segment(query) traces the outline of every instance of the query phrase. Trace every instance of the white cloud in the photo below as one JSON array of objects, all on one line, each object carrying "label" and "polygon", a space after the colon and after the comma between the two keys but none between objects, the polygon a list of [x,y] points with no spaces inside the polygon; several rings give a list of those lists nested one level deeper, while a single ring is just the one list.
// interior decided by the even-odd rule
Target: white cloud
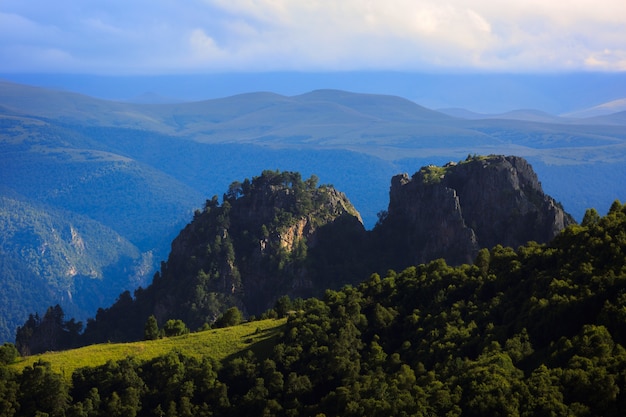
[{"label": "white cloud", "polygon": [[621,71],[626,71],[626,51],[614,51],[607,49],[600,52],[591,54],[585,59],[585,63],[591,68],[596,68],[601,70],[614,69]]},{"label": "white cloud", "polygon": [[[4,0],[0,5],[0,72],[22,71],[34,62],[40,63],[32,71],[42,70],[51,51],[61,51],[65,59],[51,59],[50,66],[68,65],[67,71],[132,73],[145,72],[214,71],[377,69],[424,70],[561,71],[582,70],[625,71],[626,49],[626,3],[622,0],[572,0],[565,2],[538,0],[340,0],[187,0],[181,3],[170,0],[99,1],[63,0],[52,2],[45,0]],[[38,54],[38,58],[9,57],[8,53],[26,49]]]}]

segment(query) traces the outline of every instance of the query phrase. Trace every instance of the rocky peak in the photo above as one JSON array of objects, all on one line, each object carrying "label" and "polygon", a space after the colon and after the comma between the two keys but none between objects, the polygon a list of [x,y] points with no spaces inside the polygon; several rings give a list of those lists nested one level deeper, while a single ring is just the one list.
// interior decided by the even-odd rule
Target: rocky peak
[{"label": "rocky peak", "polygon": [[390,200],[387,217],[380,226],[383,235],[401,242],[395,247],[404,264],[420,263],[441,257],[454,264],[473,261],[479,248],[500,245],[516,247],[532,240],[542,243],[550,240],[563,228],[575,222],[553,198],[544,194],[537,176],[528,162],[522,158],[513,156],[489,156],[485,157],[469,157],[464,161],[444,165],[423,167],[411,177],[406,174],[394,176],[391,181]]},{"label": "rocky peak", "polygon": [[169,259],[163,270],[162,285],[171,285],[176,281],[180,286],[196,288],[195,293],[188,290],[177,294],[175,288],[168,292],[172,299],[158,308],[163,318],[182,305],[195,306],[196,312],[185,319],[191,326],[215,319],[221,303],[226,307],[237,305],[241,310],[250,314],[258,314],[272,307],[276,299],[282,295],[305,296],[316,294],[314,290],[321,286],[316,282],[322,274],[311,260],[317,245],[325,246],[333,245],[328,241],[343,231],[348,236],[366,233],[360,216],[344,194],[329,186],[317,186],[317,177],[303,181],[300,174],[292,172],[264,171],[261,176],[232,183],[220,206],[215,198],[207,203],[203,212],[197,212],[194,219],[173,242]]}]

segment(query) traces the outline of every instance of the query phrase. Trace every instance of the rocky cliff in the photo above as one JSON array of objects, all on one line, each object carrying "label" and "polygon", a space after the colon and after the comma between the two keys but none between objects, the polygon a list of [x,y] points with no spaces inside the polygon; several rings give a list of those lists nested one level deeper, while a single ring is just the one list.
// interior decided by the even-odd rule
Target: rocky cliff
[{"label": "rocky cliff", "polygon": [[[162,289],[152,311],[160,322],[173,316],[174,311],[187,310],[182,318],[192,327],[214,321],[225,308],[234,305],[247,314],[259,314],[272,307],[279,296],[304,297],[319,295],[322,288],[337,287],[327,273],[335,261],[343,264],[350,254],[337,253],[334,261],[330,259],[329,248],[341,248],[339,242],[351,239],[362,241],[366,233],[359,214],[344,195],[330,186],[317,186],[315,177],[303,181],[298,173],[265,171],[260,177],[231,184],[220,207],[216,198],[207,202],[203,211],[197,212],[193,220],[172,243],[172,250],[157,282]],[[347,277],[342,275],[341,285]]]},{"label": "rocky cliff", "polygon": [[449,163],[442,167],[434,166],[423,167],[411,177],[405,174],[392,177],[388,211],[377,227],[377,232],[387,258],[393,258],[396,268],[421,263],[438,258],[445,258],[448,263],[455,264],[472,262],[480,248],[490,248],[498,244],[515,248],[529,241],[546,242],[553,238],[560,230],[575,222],[555,200],[543,193],[540,182],[532,168],[523,158],[512,156],[489,156],[485,157],[470,157],[458,163]]}]

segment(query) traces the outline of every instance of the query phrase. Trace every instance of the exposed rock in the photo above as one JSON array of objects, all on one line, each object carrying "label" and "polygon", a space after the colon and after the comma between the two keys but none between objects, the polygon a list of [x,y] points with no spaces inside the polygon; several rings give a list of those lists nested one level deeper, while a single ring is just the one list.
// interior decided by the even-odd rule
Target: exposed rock
[{"label": "exposed rock", "polygon": [[540,182],[532,168],[523,158],[512,156],[490,156],[486,157],[471,157],[457,164],[449,163],[442,167],[431,166],[423,167],[410,178],[405,174],[392,177],[387,218],[378,227],[378,233],[383,236],[383,244],[394,249],[385,252],[396,259],[398,267],[426,262],[438,258],[444,258],[448,263],[457,264],[473,261],[479,249],[483,247],[490,248],[498,244],[515,248],[529,241],[547,242],[566,226],[575,222],[555,200],[543,193]]},{"label": "exposed rock", "polygon": [[[185,288],[184,292],[175,288],[165,291],[167,301],[160,300],[154,313],[159,321],[167,319],[182,306],[194,306],[196,312],[183,318],[191,327],[216,319],[223,308],[235,305],[248,314],[259,314],[271,307],[280,296],[305,297],[321,294],[329,282],[325,272],[332,261],[316,262],[313,258],[326,255],[327,249],[315,249],[318,245],[332,247],[341,234],[352,238],[356,233],[362,242],[366,233],[359,214],[344,194],[329,186],[317,187],[315,178],[303,182],[298,173],[265,171],[260,177],[232,184],[220,207],[215,200],[208,202],[203,213],[197,213],[194,219],[173,242],[169,259],[162,269],[160,285]],[[337,262],[345,262],[341,257],[337,257]],[[345,217],[353,220],[337,221]]]}]

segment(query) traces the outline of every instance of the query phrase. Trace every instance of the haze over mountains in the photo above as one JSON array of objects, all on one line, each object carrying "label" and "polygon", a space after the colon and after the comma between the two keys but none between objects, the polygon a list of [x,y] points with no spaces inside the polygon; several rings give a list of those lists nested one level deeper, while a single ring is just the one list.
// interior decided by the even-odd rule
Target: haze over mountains
[{"label": "haze over mountains", "polygon": [[[626,200],[626,114],[618,112],[598,118],[573,120],[531,111],[480,119],[455,117],[397,96],[353,93],[337,90],[318,90],[296,95],[257,92],[195,102],[151,104],[108,101],[74,93],[4,82],[0,84],[0,172],[4,223],[2,249],[4,275],[40,282],[29,302],[8,297],[4,306],[2,340],[12,339],[12,327],[24,321],[24,315],[60,301],[66,311],[79,319],[92,315],[97,307],[110,304],[119,291],[147,283],[158,263],[167,257],[171,240],[206,199],[222,194],[232,181],[253,176],[266,169],[298,171],[306,178],[313,174],[345,193],[362,216],[366,227],[371,229],[387,205],[390,177],[403,172],[411,174],[424,165],[463,160],[470,154],[505,154],[525,157],[536,171],[546,193],[562,203],[565,209],[580,221],[585,209],[593,206],[603,213],[615,199]],[[93,241],[107,229],[107,251],[117,242],[125,242],[124,251],[82,269],[67,266],[82,242]],[[76,288],[104,283],[111,290],[99,300],[76,300]],[[55,247],[57,263],[41,264],[43,249]],[[56,282],[45,282],[47,264],[59,268]],[[21,284],[3,282],[4,294],[20,293]],[[17,207],[28,207],[19,221],[7,221]],[[17,311],[22,316],[7,318],[7,311]]]},{"label": "haze over mountains", "polygon": [[173,102],[198,101],[227,97],[250,92],[267,91],[286,96],[293,96],[320,89],[330,89],[404,97],[423,106],[433,109],[448,108],[462,108],[482,114],[499,114],[519,109],[535,109],[555,115],[560,115],[583,110],[626,97],[626,73],[594,72],[510,74],[498,73],[421,73],[397,71],[374,71],[304,72],[284,71],[280,72],[242,72],[172,75],[116,76],[69,74],[14,73],[0,74],[0,78],[21,84],[34,85],[57,90],[72,91],[107,100],[127,101],[148,93],[168,98]]}]

